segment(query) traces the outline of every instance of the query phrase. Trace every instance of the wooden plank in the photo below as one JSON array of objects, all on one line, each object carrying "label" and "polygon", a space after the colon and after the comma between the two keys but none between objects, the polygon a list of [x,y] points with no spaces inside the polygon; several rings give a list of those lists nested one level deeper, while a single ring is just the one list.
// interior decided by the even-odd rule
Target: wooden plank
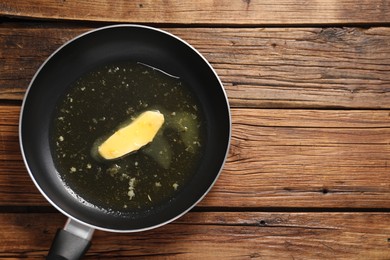
[{"label": "wooden plank", "polygon": [[26,26],[20,27],[16,25],[12,26],[0,26],[0,45],[4,47],[0,49],[0,99],[13,100],[22,100],[26,89],[35,73],[41,65],[50,55],[53,52],[64,43],[79,34],[86,31],[86,28],[81,29],[56,27],[43,27]]},{"label": "wooden plank", "polygon": [[[231,213],[223,212],[190,212],[177,221],[154,230],[139,233],[123,234],[96,231],[92,241],[92,245],[87,254],[86,259],[108,258],[125,259],[132,257],[139,259],[151,258],[176,259],[247,259],[253,258],[268,259],[390,259],[389,240],[390,229],[388,224],[390,220],[390,213],[273,213],[251,212]],[[56,213],[42,214],[2,214],[0,216],[0,223],[2,227],[0,249],[0,258],[41,258],[45,256],[50,245],[56,229],[63,226],[66,218]]]},{"label": "wooden plank", "polygon": [[57,19],[91,21],[128,22],[134,23],[201,24],[236,25],[267,25],[338,24],[386,23],[390,22],[388,14],[390,10],[390,5],[389,1],[373,0],[352,1],[346,0],[335,1],[331,0],[316,1],[294,0],[281,0],[269,1],[259,0],[231,1],[227,0],[219,1],[200,0],[196,1],[178,1],[114,1],[103,0],[87,1],[66,1],[38,0],[23,1],[3,0],[0,5],[0,16],[41,19]]},{"label": "wooden plank", "polygon": [[233,117],[233,130],[231,151],[225,169],[213,191],[205,200],[202,205],[217,205],[223,197],[223,204],[247,207],[371,207],[386,208],[390,206],[388,163],[390,149],[389,142],[390,120],[388,111],[356,111],[258,110],[233,109],[232,113]]},{"label": "wooden plank", "polygon": [[[300,108],[349,108],[390,109],[390,103],[390,31],[390,27],[378,27],[369,29],[357,28],[190,28],[167,28],[166,30],[179,36],[194,46],[209,60],[223,81],[232,107],[283,108],[289,107]],[[43,61],[57,48],[66,41],[90,28],[62,25],[35,26],[6,24],[0,26],[0,45],[5,47],[0,50],[0,99],[21,100],[30,80]]]},{"label": "wooden plank", "polygon": [[[363,110],[350,111],[346,110],[326,110],[232,109],[232,117],[233,125],[231,147],[227,162],[221,175],[213,189],[199,205],[206,207],[288,207],[319,208],[324,207],[347,208],[390,208],[390,177],[389,173],[390,143],[390,115],[388,111],[380,110],[367,111]],[[34,187],[25,170],[20,156],[17,133],[19,106],[4,106],[0,107],[0,205],[18,205],[23,206],[48,205]]]}]

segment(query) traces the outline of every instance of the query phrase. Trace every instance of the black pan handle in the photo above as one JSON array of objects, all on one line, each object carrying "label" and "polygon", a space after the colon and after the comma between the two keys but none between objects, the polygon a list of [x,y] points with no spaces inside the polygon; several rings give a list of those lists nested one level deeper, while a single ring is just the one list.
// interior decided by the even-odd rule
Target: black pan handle
[{"label": "black pan handle", "polygon": [[94,229],[80,223],[72,219],[68,219],[67,223],[63,229],[58,229],[46,259],[51,260],[74,260],[81,259],[87,251],[91,244],[91,240],[94,230]]}]

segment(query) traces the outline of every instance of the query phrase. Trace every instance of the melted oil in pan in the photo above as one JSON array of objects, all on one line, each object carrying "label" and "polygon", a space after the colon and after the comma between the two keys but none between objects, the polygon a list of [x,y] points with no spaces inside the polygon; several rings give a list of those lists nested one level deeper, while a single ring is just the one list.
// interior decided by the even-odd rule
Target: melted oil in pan
[{"label": "melted oil in pan", "polygon": [[[112,212],[133,212],[139,210],[147,210],[174,197],[195,173],[205,145],[205,126],[204,116],[197,98],[181,80],[146,65],[134,62],[122,62],[103,66],[84,75],[72,85],[59,102],[53,120],[51,132],[52,152],[56,168],[61,179],[72,194],[89,205]],[[158,110],[164,114],[165,122],[152,142],[137,151],[116,160],[107,161],[97,157],[94,152],[101,141],[146,110]]]}]

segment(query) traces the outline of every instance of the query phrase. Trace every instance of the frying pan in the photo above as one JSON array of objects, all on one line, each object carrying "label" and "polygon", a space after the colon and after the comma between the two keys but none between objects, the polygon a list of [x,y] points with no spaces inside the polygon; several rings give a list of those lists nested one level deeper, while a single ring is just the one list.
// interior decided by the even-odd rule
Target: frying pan
[{"label": "frying pan", "polygon": [[[77,259],[83,256],[90,245],[90,240],[95,229],[114,232],[134,232],[147,230],[161,226],[174,220],[186,213],[204,197],[214,184],[225,162],[229,147],[231,132],[231,120],[228,100],[221,82],[213,68],[201,54],[186,42],[167,32],[155,28],[138,25],[116,25],[101,28],[85,33],[66,43],[51,55],[38,70],[31,82],[25,96],[20,117],[19,134],[23,158],[31,178],[44,197],[57,209],[69,218],[64,228],[58,230],[48,254],[48,259]],[[187,186],[171,200],[159,206],[139,214],[129,215],[114,214],[86,205],[70,194],[56,172],[50,147],[49,137],[50,127],[56,106],[62,96],[73,82],[92,69],[117,60],[130,60],[150,65],[172,75],[176,75],[187,82],[192,92],[197,96],[204,112],[207,129],[205,151],[194,175]]]}]

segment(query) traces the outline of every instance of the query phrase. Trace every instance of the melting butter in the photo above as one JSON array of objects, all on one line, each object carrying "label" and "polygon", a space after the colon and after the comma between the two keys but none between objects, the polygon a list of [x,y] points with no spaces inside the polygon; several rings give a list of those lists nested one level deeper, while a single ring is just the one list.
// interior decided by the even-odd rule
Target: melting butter
[{"label": "melting butter", "polygon": [[164,115],[158,111],[146,111],[141,114],[134,120],[129,124],[123,127],[118,130],[101,144],[98,148],[98,152],[104,159],[109,160],[116,159],[125,155],[132,152],[136,151],[152,141],[164,122]]}]

